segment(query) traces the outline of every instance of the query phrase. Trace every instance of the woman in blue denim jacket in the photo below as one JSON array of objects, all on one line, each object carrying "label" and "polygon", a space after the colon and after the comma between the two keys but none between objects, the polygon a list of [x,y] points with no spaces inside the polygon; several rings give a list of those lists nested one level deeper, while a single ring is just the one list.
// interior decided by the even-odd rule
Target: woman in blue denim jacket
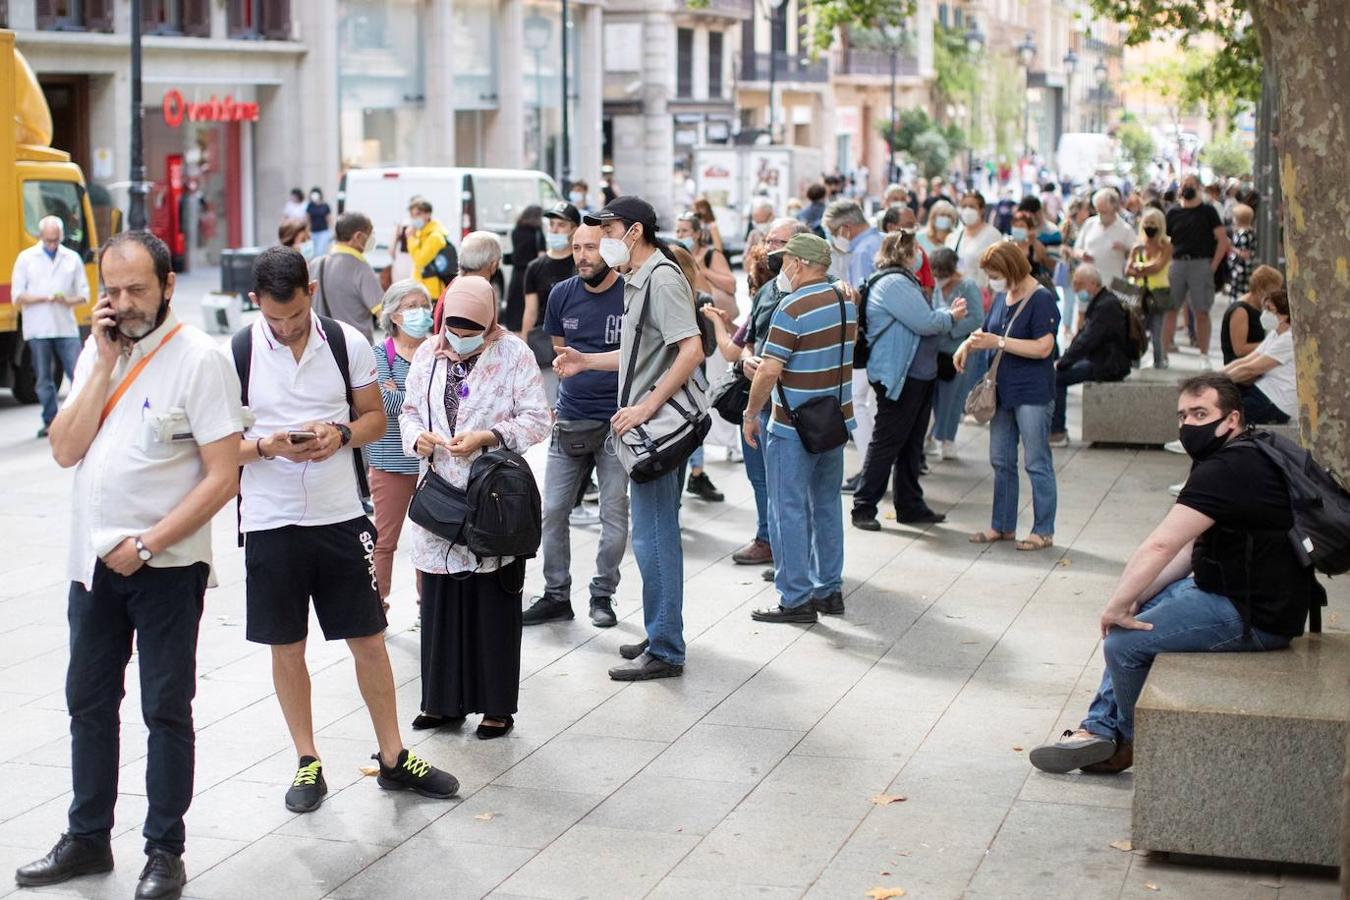
[{"label": "woman in blue denim jacket", "polygon": [[972,369],[956,373],[952,359],[963,340],[980,327],[983,300],[976,282],[958,272],[958,255],[951,248],[941,248],[929,257],[936,284],[933,295],[934,308],[948,308],[959,298],[965,300],[968,309],[977,312],[960,320],[940,338],[938,350],[938,379],[935,384],[933,407],[933,425],[929,436],[927,452],[936,454],[940,441],[942,460],[957,460],[955,438],[964,408],[965,399],[979,374]]},{"label": "woman in blue denim jacket", "polygon": [[894,470],[893,496],[898,523],[924,526],[941,522],[946,518],[927,507],[919,482],[924,438],[931,412],[940,338],[967,314],[965,301],[958,299],[950,309],[934,309],[913,273],[922,264],[914,232],[902,230],[886,236],[875,258],[878,269],[895,269],[872,283],[866,302],[866,337],[871,348],[866,375],[877,397],[876,422],[854,498],[851,523],[862,530],[880,530],[876,510]]}]

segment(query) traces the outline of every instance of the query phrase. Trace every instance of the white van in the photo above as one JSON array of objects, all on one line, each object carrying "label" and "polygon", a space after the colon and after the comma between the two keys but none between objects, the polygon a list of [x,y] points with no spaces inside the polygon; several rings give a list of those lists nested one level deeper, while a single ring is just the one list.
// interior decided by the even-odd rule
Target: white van
[{"label": "white van", "polygon": [[373,240],[366,257],[377,271],[391,263],[391,248],[399,229],[408,223],[408,202],[415,196],[423,196],[432,203],[433,217],[444,225],[457,248],[461,237],[477,229],[497,233],[503,249],[503,278],[509,280],[511,261],[511,232],[521,211],[532,204],[547,208],[560,199],[553,178],[540,171],[479,168],[395,167],[351,169],[342,176],[337,197],[338,213],[350,209],[367,215],[373,223]]}]

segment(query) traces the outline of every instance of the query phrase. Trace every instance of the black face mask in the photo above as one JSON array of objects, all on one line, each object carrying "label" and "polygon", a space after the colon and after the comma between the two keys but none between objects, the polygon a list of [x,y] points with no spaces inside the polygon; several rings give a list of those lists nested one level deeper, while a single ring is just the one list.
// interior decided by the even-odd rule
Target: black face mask
[{"label": "black face mask", "polygon": [[1223,447],[1232,434],[1218,435],[1216,430],[1227,418],[1202,425],[1184,424],[1180,426],[1179,440],[1189,456],[1196,461],[1204,460]]},{"label": "black face mask", "polygon": [[1151,239],[1155,237],[1158,233],[1158,227],[1146,227],[1142,230],[1146,237]]},{"label": "black face mask", "polygon": [[770,273],[775,277],[780,273],[783,263],[783,254],[777,254],[775,255],[770,255],[766,257],[766,265]]},{"label": "black face mask", "polygon": [[602,261],[601,266],[594,274],[588,277],[582,276],[583,282],[592,288],[597,287],[607,278],[611,271],[611,267]]},{"label": "black face mask", "polygon": [[1181,196],[1185,201],[1190,201],[1196,198],[1197,194],[1197,190],[1193,187],[1187,187],[1181,189]]}]

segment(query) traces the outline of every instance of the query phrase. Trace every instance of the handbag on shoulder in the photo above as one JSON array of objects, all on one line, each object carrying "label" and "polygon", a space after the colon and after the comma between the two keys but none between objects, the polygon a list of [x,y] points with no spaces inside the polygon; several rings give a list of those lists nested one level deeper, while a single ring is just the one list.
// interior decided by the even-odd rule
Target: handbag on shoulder
[{"label": "handbag on shoulder", "polygon": [[[971,389],[966,399],[964,412],[974,418],[977,423],[985,424],[992,420],[997,410],[997,376],[999,365],[1005,351],[999,348],[995,354],[988,371]],[[1029,304],[1030,297],[1024,299],[1009,319],[1004,331],[1005,341],[1012,326],[1021,313]]]},{"label": "handbag on shoulder", "polygon": [[781,404],[793,425],[804,448],[810,453],[821,454],[841,447],[847,442],[849,435],[842,400],[843,388],[844,348],[847,341],[847,321],[843,295],[833,289],[839,303],[840,321],[840,384],[836,395],[814,397],[804,402],[794,409],[790,404],[780,379],[777,385]]}]

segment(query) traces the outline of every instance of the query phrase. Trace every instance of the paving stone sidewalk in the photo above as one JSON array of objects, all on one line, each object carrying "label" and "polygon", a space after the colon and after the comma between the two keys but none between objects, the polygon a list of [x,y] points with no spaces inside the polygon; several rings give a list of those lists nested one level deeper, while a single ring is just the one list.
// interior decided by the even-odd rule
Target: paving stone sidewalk
[{"label": "paving stone sidewalk", "polygon": [[[462,779],[460,799],[439,803],[383,792],[360,771],[375,746],[344,645],[310,644],[315,719],[332,794],[318,813],[295,817],[281,803],[296,764],[271,686],[268,650],[244,642],[243,554],[234,547],[232,508],[214,522],[220,587],[208,593],[199,657],[197,794],[188,817],[188,896],[196,898],[556,898],[861,897],[874,888],[903,888],[913,898],[1036,897],[1332,898],[1337,888],[1323,873],[1166,864],[1110,846],[1130,836],[1131,777],[1047,776],[1030,769],[1027,750],[1077,722],[1101,673],[1096,617],[1127,555],[1165,513],[1187,461],[1160,451],[1071,449],[1054,453],[1060,489],[1057,547],[1041,554],[967,544],[965,534],[987,524],[991,493],[985,429],[962,427],[960,462],[935,462],[924,486],[949,523],[922,532],[887,521],[879,534],[846,529],[846,615],[809,627],[754,624],[748,610],[775,602],[758,569],[733,566],[728,556],[753,533],[754,501],[739,467],[710,447],[708,471],[728,500],[719,505],[688,498],[684,510],[688,665],[684,679],[622,686],[605,678],[620,645],[641,635],[640,582],[630,553],[619,592],[620,626],[601,632],[585,621],[525,629],[519,723],[508,739],[480,743],[471,733],[406,734],[410,746]],[[0,399],[0,523],[7,538],[0,569],[0,897],[14,891],[8,872],[45,852],[63,828],[69,797],[69,749],[63,691],[67,655],[64,567],[70,481],[33,437],[38,414]],[[126,689],[115,873],[40,891],[47,896],[130,898],[141,863],[145,741],[134,660]],[[410,566],[400,555],[388,638],[404,724],[417,712],[419,637]],[[579,611],[598,532],[573,529]],[[1341,631],[1350,619],[1350,597],[1338,584],[1326,627]],[[542,587],[535,561],[526,589]]]}]

